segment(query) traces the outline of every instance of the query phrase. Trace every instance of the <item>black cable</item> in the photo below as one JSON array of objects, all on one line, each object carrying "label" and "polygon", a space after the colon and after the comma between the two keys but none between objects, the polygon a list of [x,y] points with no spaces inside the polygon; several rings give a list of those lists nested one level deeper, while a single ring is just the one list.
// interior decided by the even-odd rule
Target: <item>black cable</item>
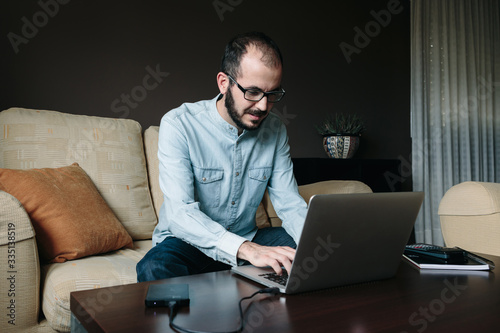
[{"label": "black cable", "polygon": [[253,298],[255,295],[265,293],[276,295],[280,293],[279,288],[268,288],[262,289],[257,291],[251,295],[241,298],[239,302],[240,324],[237,330],[233,331],[221,332],[212,332],[192,330],[185,328],[179,326],[173,323],[175,317],[177,313],[178,308],[178,302],[174,301],[169,302],[170,315],[169,322],[170,327],[175,330],[182,332],[191,333],[237,333],[242,331],[245,325],[243,312],[242,307],[242,302],[249,299]]}]

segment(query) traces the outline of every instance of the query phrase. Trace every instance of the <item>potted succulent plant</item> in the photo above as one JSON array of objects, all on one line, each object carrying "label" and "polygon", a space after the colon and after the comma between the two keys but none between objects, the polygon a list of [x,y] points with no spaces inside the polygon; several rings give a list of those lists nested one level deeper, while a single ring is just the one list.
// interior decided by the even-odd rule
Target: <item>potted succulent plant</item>
[{"label": "potted succulent plant", "polygon": [[325,151],[330,158],[349,158],[353,157],[359,146],[360,138],[361,134],[365,131],[364,121],[360,117],[355,114],[336,113],[328,116],[321,125],[316,127],[319,134],[323,136],[323,144]]}]

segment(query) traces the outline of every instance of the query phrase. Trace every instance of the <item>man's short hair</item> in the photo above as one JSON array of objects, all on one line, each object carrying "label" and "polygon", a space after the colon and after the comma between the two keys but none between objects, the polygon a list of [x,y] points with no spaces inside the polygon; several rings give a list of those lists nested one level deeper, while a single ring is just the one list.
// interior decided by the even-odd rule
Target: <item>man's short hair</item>
[{"label": "man's short hair", "polygon": [[232,39],[229,42],[226,46],[221,65],[221,71],[237,79],[240,73],[240,65],[242,57],[248,52],[249,46],[254,46],[263,53],[262,61],[269,67],[278,67],[283,65],[283,61],[281,53],[276,43],[268,36],[261,32],[248,32],[236,36]]}]

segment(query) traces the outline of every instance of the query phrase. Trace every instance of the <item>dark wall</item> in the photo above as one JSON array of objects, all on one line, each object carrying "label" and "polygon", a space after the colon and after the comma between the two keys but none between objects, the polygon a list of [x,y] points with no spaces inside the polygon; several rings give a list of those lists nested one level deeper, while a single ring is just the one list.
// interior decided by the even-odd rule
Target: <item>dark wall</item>
[{"label": "dark wall", "polygon": [[329,112],[356,112],[366,120],[367,128],[356,158],[397,158],[409,160],[411,151],[410,128],[410,20],[408,0],[309,1],[305,2],[249,0],[163,1],[114,0],[108,1],[59,0],[19,1],[10,0],[0,3],[1,33],[0,110],[15,106],[63,111],[69,113],[131,118],[140,122],[144,128],[158,124],[163,114],[184,102],[212,98],[217,94],[216,77],[223,48],[233,34],[257,29],[268,33],[281,47],[285,61],[283,85],[287,92],[285,99],[275,106],[275,112],[281,114],[289,131],[292,157],[326,157],[315,127]]}]

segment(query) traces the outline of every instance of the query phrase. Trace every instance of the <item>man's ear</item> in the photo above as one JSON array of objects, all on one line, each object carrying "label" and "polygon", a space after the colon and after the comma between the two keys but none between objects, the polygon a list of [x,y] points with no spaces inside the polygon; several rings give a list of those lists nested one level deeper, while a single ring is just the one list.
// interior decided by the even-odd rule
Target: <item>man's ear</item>
[{"label": "man's ear", "polygon": [[223,72],[219,72],[217,75],[217,83],[219,90],[221,94],[225,95],[228,89],[230,84],[228,76],[224,73]]}]

